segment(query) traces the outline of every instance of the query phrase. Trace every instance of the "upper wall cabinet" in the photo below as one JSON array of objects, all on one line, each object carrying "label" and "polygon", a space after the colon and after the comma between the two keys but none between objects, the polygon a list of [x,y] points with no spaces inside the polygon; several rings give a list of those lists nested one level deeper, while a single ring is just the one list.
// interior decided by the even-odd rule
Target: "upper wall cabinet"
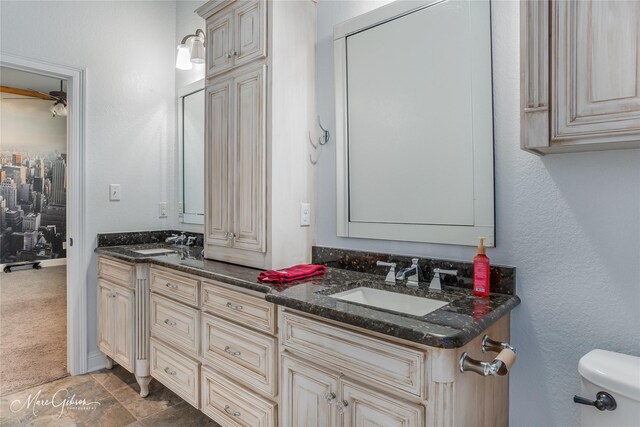
[{"label": "upper wall cabinet", "polygon": [[264,269],[274,269],[311,262],[312,228],[300,226],[300,203],[313,201],[314,170],[309,158],[308,130],[313,128],[315,116],[315,43],[316,5],[315,1],[213,0],[196,11],[207,21],[208,44],[205,113],[205,258],[214,259]]},{"label": "upper wall cabinet", "polygon": [[267,55],[266,18],[266,2],[257,0],[235,2],[208,18],[206,23],[207,33],[207,67],[206,71],[207,77],[212,77],[231,69]]},{"label": "upper wall cabinet", "polygon": [[600,1],[538,1],[529,0],[521,4],[521,148],[540,154],[594,150],[632,148],[640,148],[640,2],[620,0]]}]

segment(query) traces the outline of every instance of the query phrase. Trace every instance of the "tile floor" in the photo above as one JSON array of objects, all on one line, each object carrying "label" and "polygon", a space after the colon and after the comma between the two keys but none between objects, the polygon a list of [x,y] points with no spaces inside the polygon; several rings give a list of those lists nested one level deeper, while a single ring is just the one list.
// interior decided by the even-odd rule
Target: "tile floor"
[{"label": "tile floor", "polygon": [[[219,425],[158,382],[153,380],[150,385],[150,394],[146,399],[139,396],[139,388],[134,376],[118,366],[111,370],[103,370],[80,376],[68,377],[25,390],[0,397],[0,427],[44,426],[67,427],[202,427],[220,427]],[[84,405],[82,399],[86,401]]]}]

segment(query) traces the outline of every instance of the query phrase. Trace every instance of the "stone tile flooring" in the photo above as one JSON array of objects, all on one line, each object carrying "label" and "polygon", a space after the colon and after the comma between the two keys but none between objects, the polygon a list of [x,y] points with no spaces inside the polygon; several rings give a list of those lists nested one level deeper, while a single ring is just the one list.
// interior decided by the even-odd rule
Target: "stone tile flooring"
[{"label": "stone tile flooring", "polygon": [[153,379],[150,385],[150,394],[146,399],[139,396],[139,388],[134,376],[119,366],[115,366],[113,370],[103,370],[80,376],[68,377],[8,395],[0,397],[0,427],[44,426],[67,427],[219,427],[219,425],[158,382]]}]

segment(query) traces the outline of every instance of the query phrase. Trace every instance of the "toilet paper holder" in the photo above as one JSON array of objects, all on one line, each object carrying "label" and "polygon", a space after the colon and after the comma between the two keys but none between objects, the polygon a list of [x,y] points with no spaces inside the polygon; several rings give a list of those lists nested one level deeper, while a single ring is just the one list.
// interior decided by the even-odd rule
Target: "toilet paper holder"
[{"label": "toilet paper holder", "polygon": [[510,344],[493,340],[487,335],[482,338],[481,347],[483,353],[492,352],[498,353],[491,363],[477,360],[469,356],[467,352],[463,352],[459,361],[459,368],[462,373],[469,371],[484,376],[503,376],[507,374],[515,362],[516,356],[516,350]]}]

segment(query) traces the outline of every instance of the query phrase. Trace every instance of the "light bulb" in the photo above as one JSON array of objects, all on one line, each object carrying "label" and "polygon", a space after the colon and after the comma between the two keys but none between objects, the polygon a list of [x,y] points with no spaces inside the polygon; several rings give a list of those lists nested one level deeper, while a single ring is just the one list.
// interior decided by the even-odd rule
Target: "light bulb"
[{"label": "light bulb", "polygon": [[190,60],[192,63],[201,64],[205,62],[205,48],[203,43],[203,39],[199,37],[195,37],[193,40],[190,52]]},{"label": "light bulb", "polygon": [[190,59],[190,55],[188,47],[184,44],[180,44],[177,48],[177,53],[176,68],[183,70],[188,70],[192,69],[192,64]]}]

